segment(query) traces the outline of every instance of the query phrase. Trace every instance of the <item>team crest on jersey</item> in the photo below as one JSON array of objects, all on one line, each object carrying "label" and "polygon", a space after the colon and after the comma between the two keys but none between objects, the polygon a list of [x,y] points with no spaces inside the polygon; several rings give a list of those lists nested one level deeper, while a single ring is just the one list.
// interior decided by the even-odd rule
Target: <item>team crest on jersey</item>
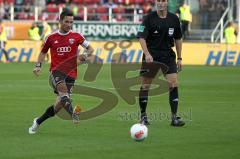
[{"label": "team crest on jersey", "polygon": [[171,36],[174,34],[174,28],[169,28],[168,34]]},{"label": "team crest on jersey", "polygon": [[69,43],[72,44],[74,43],[75,39],[71,39],[73,38],[69,39]]}]

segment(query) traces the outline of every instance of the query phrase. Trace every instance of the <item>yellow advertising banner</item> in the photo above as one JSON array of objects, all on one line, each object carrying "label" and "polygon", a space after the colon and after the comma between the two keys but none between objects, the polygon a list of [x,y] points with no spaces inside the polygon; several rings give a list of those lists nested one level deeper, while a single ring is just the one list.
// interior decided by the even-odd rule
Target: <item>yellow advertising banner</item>
[{"label": "yellow advertising banner", "polygon": [[[182,56],[183,60],[183,64],[190,65],[234,65],[232,66],[240,65],[240,45],[236,44],[232,45],[221,44],[199,43],[184,43],[183,46]],[[118,42],[109,41],[103,42],[97,42],[95,41],[91,43],[95,50],[94,54],[100,58],[100,61],[95,61],[97,62],[106,63],[110,63],[115,62],[116,58],[112,58],[116,55],[120,55],[117,57],[122,57],[123,54],[126,59],[126,62],[141,62],[142,56],[143,54],[139,43],[137,42],[126,41]],[[6,49],[12,62],[34,62],[36,61],[41,48],[41,42],[31,41],[8,41]],[[5,57],[1,51],[0,54],[0,60],[5,62]],[[80,53],[83,50],[80,46]]]},{"label": "yellow advertising banner", "polygon": [[226,45],[228,44],[221,44],[203,43],[184,43],[183,46],[183,53],[182,51],[183,57],[183,62],[184,64],[195,65],[240,65],[240,45],[238,44]]}]

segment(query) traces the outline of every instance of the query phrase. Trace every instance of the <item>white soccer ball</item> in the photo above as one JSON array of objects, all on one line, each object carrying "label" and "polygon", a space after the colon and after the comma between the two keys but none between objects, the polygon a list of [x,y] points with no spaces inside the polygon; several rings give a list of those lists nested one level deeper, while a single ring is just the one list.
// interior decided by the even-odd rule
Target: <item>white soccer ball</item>
[{"label": "white soccer ball", "polygon": [[147,139],[148,133],[148,128],[143,124],[137,123],[139,124],[134,124],[131,128],[130,130],[131,138],[135,140],[136,141],[143,141],[146,137]]}]

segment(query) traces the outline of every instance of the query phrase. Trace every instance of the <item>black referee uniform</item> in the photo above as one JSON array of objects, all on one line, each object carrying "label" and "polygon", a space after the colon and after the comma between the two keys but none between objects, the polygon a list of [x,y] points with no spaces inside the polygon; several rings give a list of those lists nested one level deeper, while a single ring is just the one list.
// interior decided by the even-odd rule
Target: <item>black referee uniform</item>
[{"label": "black referee uniform", "polygon": [[[142,65],[140,73],[141,77],[149,77],[142,80],[142,85],[139,92],[139,102],[141,113],[141,123],[146,125],[150,124],[147,118],[146,109],[148,101],[148,95],[149,87],[144,84],[150,84],[148,80],[155,77],[160,68],[164,75],[177,73],[176,55],[172,48],[174,46],[175,40],[181,40],[182,36],[182,32],[181,30],[179,18],[174,14],[169,12],[162,18],[157,14],[157,10],[149,14],[144,18],[143,22],[138,29],[138,33],[137,37],[145,40],[147,49],[153,60],[153,63],[145,60],[145,53],[147,54],[149,53],[144,52],[142,61]],[[172,119],[171,126],[182,126],[185,124],[180,117],[177,117],[178,99],[178,90],[177,86],[169,86],[169,103],[171,108],[172,114]],[[145,51],[145,44],[140,42]],[[178,57],[178,60],[181,60],[181,57]],[[181,53],[178,54],[181,55]]]},{"label": "black referee uniform", "polygon": [[[167,13],[167,17],[165,18],[160,18],[157,13],[158,12],[154,11],[149,14],[144,18],[143,23],[139,26],[138,31],[137,37],[140,38],[144,38],[146,41],[147,47],[149,52],[153,58],[154,63],[155,62],[159,62],[165,64],[168,68],[166,72],[162,71],[166,74],[177,73],[176,56],[176,55],[172,48],[174,45],[174,39],[181,39],[182,35],[179,18],[174,14],[169,12]],[[143,64],[141,74],[144,76],[144,70],[146,70],[147,65]],[[143,59],[142,60],[144,64],[145,61],[145,55],[143,55]]]}]

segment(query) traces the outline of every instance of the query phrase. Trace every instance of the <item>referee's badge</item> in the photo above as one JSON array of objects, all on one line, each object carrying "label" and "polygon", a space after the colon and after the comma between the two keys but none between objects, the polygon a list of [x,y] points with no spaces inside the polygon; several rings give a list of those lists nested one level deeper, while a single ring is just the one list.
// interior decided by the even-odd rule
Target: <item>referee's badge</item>
[{"label": "referee's badge", "polygon": [[144,32],[145,26],[141,25],[139,25],[138,28],[138,32]]},{"label": "referee's badge", "polygon": [[174,28],[169,28],[168,34],[171,36],[174,34]]}]

